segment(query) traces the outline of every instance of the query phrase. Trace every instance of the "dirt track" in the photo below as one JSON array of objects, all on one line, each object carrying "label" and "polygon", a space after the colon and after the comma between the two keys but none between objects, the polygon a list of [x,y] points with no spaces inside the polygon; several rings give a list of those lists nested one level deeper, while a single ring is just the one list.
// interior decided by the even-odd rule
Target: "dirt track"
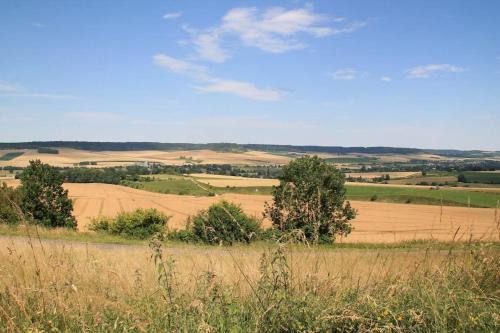
[{"label": "dirt track", "polygon": [[[353,201],[353,205],[359,212],[354,224],[355,229],[351,235],[342,241],[349,242],[390,242],[406,240],[435,238],[443,240],[475,238],[498,239],[498,230],[495,221],[495,210],[482,208],[447,207],[420,205],[367,202]],[[116,185],[98,184],[67,184],[70,196],[75,200],[74,211],[79,223],[79,228],[84,231],[91,218],[101,215],[114,215],[121,211],[128,211],[138,208],[156,208],[172,216],[168,226],[175,228],[182,228],[187,217],[217,201],[224,199],[241,204],[245,211],[250,214],[261,217],[265,201],[272,201],[270,196],[227,194],[216,197],[197,197],[162,194],[143,191]],[[266,226],[270,222],[265,221]]]}]

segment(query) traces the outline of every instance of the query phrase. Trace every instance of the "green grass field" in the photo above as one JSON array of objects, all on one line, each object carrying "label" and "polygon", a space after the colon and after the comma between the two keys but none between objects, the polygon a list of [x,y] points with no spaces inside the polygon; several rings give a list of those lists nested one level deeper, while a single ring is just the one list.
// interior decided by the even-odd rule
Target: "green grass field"
[{"label": "green grass field", "polygon": [[347,186],[347,191],[348,199],[353,200],[371,200],[372,196],[377,196],[376,201],[400,203],[406,203],[409,199],[410,203],[421,204],[440,205],[442,200],[443,205],[458,206],[462,206],[483,207],[495,208],[500,197],[500,193],[496,193],[476,190],[450,189],[445,189],[433,190],[428,187],[418,188],[410,187],[406,188],[402,187],[376,186]]},{"label": "green grass field", "polygon": [[[477,190],[457,189],[445,189],[433,190],[428,187],[417,188],[413,187],[404,187],[347,185],[347,198],[351,200],[370,201],[375,195],[377,202],[404,203],[436,205],[481,207],[490,208],[495,208],[500,198],[500,193],[489,192]],[[201,196],[206,196],[216,194],[231,193],[261,195],[267,195],[272,194],[272,187],[259,186],[257,187],[216,187],[205,184],[188,177],[172,175],[155,175],[156,180],[150,181],[128,182],[123,184],[131,187],[159,193]]]},{"label": "green grass field", "polygon": [[465,177],[467,183],[473,183],[494,184],[500,184],[500,172],[477,172],[471,171],[473,172],[464,172],[462,173]]},{"label": "green grass field", "polygon": [[4,153],[1,157],[0,155],[0,161],[9,161],[14,159],[24,154],[24,152],[10,152],[5,154]]},{"label": "green grass field", "polygon": [[153,192],[168,194],[188,195],[201,196],[208,196],[211,192],[208,185],[198,183],[187,178],[180,178],[175,176],[171,178],[166,178],[161,180],[147,181],[128,181],[123,183],[124,185],[135,188]]}]

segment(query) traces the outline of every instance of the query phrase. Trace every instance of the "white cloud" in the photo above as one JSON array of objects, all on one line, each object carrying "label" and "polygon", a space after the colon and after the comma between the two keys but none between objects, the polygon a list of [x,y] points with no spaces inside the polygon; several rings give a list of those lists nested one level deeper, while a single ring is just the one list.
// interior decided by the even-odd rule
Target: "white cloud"
[{"label": "white cloud", "polygon": [[382,76],[381,79],[382,81],[387,82],[391,82],[392,80],[392,78],[387,76]]},{"label": "white cloud", "polygon": [[83,121],[108,121],[121,119],[121,116],[118,114],[106,112],[66,112],[65,114],[64,112],[64,117],[76,120]]},{"label": "white cloud", "polygon": [[201,34],[194,36],[193,41],[196,47],[198,55],[202,58],[217,63],[222,63],[230,57],[229,52],[225,50],[220,47],[219,42],[220,38],[218,32],[213,32],[211,33]]},{"label": "white cloud", "polygon": [[337,80],[351,80],[355,79],[358,75],[358,71],[354,69],[350,68],[343,68],[345,69],[340,69],[332,73],[328,73],[328,74],[332,79]]},{"label": "white cloud", "polygon": [[163,19],[167,20],[171,20],[181,17],[183,13],[181,12],[172,12],[165,14],[163,17]]},{"label": "white cloud", "polygon": [[435,74],[448,72],[449,73],[455,73],[464,72],[468,70],[465,68],[456,66],[448,64],[430,64],[426,65],[422,65],[406,70],[407,76],[409,78],[428,78]]},{"label": "white cloud", "polygon": [[0,80],[0,95],[14,97],[42,98],[45,99],[77,99],[77,97],[72,95],[63,94],[43,93],[29,91],[25,89],[21,86],[16,84],[11,84]]},{"label": "white cloud", "polygon": [[8,96],[17,97],[40,98],[44,99],[48,99],[67,100],[78,99],[78,97],[76,96],[64,94],[39,93],[22,92],[16,93],[18,92],[14,92],[14,93],[3,94]]},{"label": "white cloud", "polygon": [[228,93],[236,95],[241,97],[250,99],[254,100],[267,101],[277,101],[282,99],[283,93],[279,91],[272,89],[263,89],[257,88],[254,84],[246,82],[241,81],[218,79],[214,79],[206,85],[202,86],[196,87],[196,90],[201,92],[208,93]]},{"label": "white cloud", "polygon": [[0,93],[13,93],[18,92],[22,90],[20,86],[15,84],[11,84],[3,81],[0,81]]},{"label": "white cloud", "polygon": [[209,74],[206,67],[162,54],[158,54],[153,56],[154,63],[175,73],[187,75],[199,81],[203,82],[203,84],[195,87],[196,91],[207,93],[227,93],[232,94],[249,99],[263,101],[277,101],[283,98],[283,92],[269,88],[258,88],[252,83],[241,81],[224,79],[215,77]]},{"label": "white cloud", "polygon": [[42,29],[48,27],[44,24],[38,23],[33,23],[33,26],[37,28]]},{"label": "white cloud", "polygon": [[162,54],[157,54],[153,56],[154,63],[171,71],[180,74],[186,74],[200,80],[204,80],[208,78],[208,72],[204,66],[199,65]]},{"label": "white cloud", "polygon": [[273,7],[266,10],[260,10],[254,7],[242,7],[230,9],[223,17],[220,25],[203,30],[197,30],[189,28],[185,28],[192,36],[192,40],[199,58],[219,63],[227,60],[230,56],[229,52],[223,49],[221,44],[226,37],[232,37],[242,42],[244,46],[258,48],[266,52],[275,53],[281,53],[307,47],[307,44],[299,40],[299,35],[307,35],[317,38],[325,37],[331,35],[354,32],[367,24],[363,22],[354,22],[335,29],[325,23],[332,22],[341,23],[345,18],[330,18],[324,15],[314,12],[311,5],[304,8],[292,9],[288,10],[281,7]]}]

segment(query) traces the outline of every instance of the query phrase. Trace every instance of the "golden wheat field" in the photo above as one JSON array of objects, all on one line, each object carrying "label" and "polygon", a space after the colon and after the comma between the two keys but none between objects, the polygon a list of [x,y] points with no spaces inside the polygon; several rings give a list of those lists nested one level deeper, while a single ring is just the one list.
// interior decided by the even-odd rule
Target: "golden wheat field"
[{"label": "golden wheat field", "polygon": [[[363,242],[378,243],[425,239],[450,240],[499,240],[498,212],[491,208],[476,208],[387,203],[362,201],[350,201],[358,211],[358,217],[353,221],[354,231],[342,242]],[[199,197],[193,196],[155,193],[117,185],[105,184],[64,184],[74,202],[74,214],[77,219],[79,231],[88,231],[87,227],[93,218],[100,216],[114,216],[121,212],[131,211],[138,208],[155,208],[170,216],[169,227],[182,230],[188,217],[218,201],[225,200],[240,204],[247,214],[261,218],[266,201],[271,202],[273,197],[265,195],[252,195],[227,193],[213,197]],[[17,186],[19,182],[13,179],[2,179],[10,186]],[[264,227],[269,226],[269,221],[263,220]],[[227,181],[222,177],[215,178]]]},{"label": "golden wheat field", "polygon": [[0,154],[17,151],[23,151],[25,154],[8,161],[0,161],[0,166],[9,166],[24,167],[28,165],[30,160],[38,159],[45,163],[55,166],[66,167],[82,162],[97,162],[97,167],[106,167],[128,165],[144,161],[165,163],[171,165],[182,165],[188,163],[219,164],[246,165],[252,165],[285,164],[289,162],[291,158],[259,151],[250,151],[238,153],[232,152],[220,152],[209,150],[169,151],[91,151],[64,148],[60,148],[58,154],[41,154],[34,150],[2,150]]},{"label": "golden wheat field", "polygon": [[[384,203],[359,201],[352,201],[353,206],[358,210],[358,216],[353,223],[355,229],[350,236],[341,241],[348,242],[396,242],[405,240],[426,239],[433,238],[441,240],[459,239],[463,240],[471,238],[489,240],[498,239],[498,230],[495,221],[495,210],[486,208],[475,208]],[[272,200],[271,196],[258,195],[226,194],[215,197],[200,197],[154,193],[116,185],[100,184],[64,184],[74,201],[74,213],[78,220],[80,230],[85,230],[91,219],[98,216],[113,216],[122,211],[129,211],[139,208],[155,208],[171,216],[169,223],[170,228],[183,228],[187,217],[194,214],[199,210],[208,208],[211,204],[220,200],[226,200],[240,204],[247,213],[261,218],[264,207],[264,202]],[[268,225],[269,221],[264,221],[264,226]]]}]

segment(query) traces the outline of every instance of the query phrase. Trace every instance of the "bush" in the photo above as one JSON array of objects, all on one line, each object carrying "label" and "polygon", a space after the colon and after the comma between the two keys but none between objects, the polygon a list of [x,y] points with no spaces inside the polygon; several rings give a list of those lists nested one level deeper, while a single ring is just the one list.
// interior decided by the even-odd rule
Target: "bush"
[{"label": "bush", "polygon": [[194,243],[198,242],[198,239],[194,233],[192,229],[184,229],[180,230],[174,230],[168,231],[167,235],[167,239],[177,241],[188,243]]},{"label": "bush", "polygon": [[20,206],[21,200],[19,191],[11,187],[8,187],[7,184],[3,183],[0,186],[0,223],[4,223],[12,225],[19,224],[21,221],[22,217],[20,216],[18,207]]},{"label": "bush", "polygon": [[370,201],[375,201],[379,198],[378,197],[376,194],[371,196]]},{"label": "bush", "polygon": [[113,235],[117,235],[131,238],[144,239],[148,238],[157,233],[163,232],[168,221],[169,217],[155,209],[138,209],[132,212],[127,212],[119,214],[116,218],[102,217],[93,219],[89,228],[90,230],[97,231],[106,232]]},{"label": "bush", "polygon": [[249,217],[245,214],[240,206],[223,200],[222,202],[214,204],[206,211],[202,211],[192,218],[192,230],[195,236],[202,242],[210,244],[220,244],[231,245],[236,242],[242,242],[249,243],[257,238],[261,230],[260,225],[254,218]]}]

